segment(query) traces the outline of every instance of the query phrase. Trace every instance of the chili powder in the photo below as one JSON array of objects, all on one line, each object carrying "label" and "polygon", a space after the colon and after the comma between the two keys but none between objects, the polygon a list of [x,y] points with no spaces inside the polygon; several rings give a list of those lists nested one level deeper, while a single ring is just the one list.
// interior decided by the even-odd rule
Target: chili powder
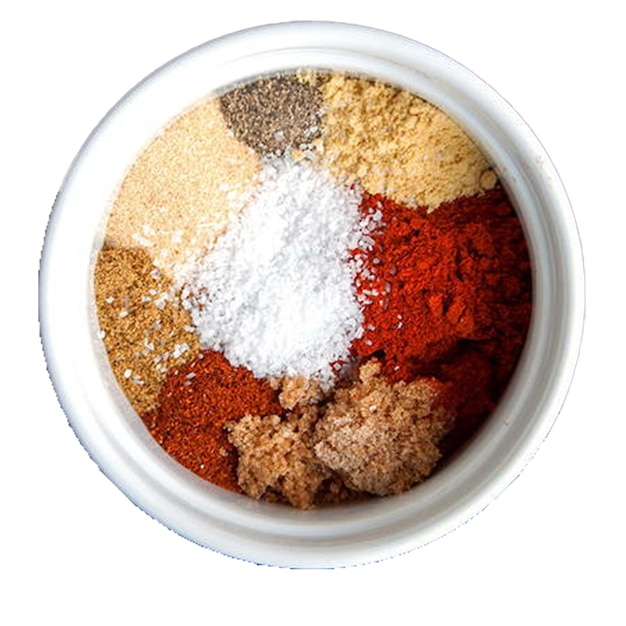
[{"label": "chili powder", "polygon": [[373,236],[374,244],[367,259],[374,269],[373,278],[358,288],[371,300],[364,310],[364,335],[352,343],[353,356],[363,359],[374,355],[382,362],[382,373],[391,382],[412,380],[419,376],[432,376],[446,384],[445,404],[457,413],[457,424],[448,439],[448,445],[453,448],[469,437],[484,418],[494,409],[513,373],[525,341],[531,313],[531,276],[529,255],[522,227],[504,190],[496,188],[487,192],[445,203],[434,212],[406,207],[380,195],[364,194],[363,210],[380,209],[384,226]]},{"label": "chili powder", "polygon": [[237,458],[234,447],[228,440],[224,428],[226,421],[242,419],[246,414],[279,414],[282,410],[276,393],[265,379],[257,379],[246,367],[233,367],[222,354],[214,351],[204,351],[183,367],[169,373],[159,394],[157,408],[141,417],[153,436],[166,452],[189,470],[217,485],[240,493],[236,478]]}]

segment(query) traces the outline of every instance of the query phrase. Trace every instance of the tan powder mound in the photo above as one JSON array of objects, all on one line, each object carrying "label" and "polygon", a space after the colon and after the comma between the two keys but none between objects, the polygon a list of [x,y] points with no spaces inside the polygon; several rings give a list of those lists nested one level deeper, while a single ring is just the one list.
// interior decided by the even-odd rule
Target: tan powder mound
[{"label": "tan powder mound", "polygon": [[385,195],[398,202],[413,206],[424,206],[434,209],[444,202],[475,194],[495,186],[497,177],[479,148],[461,128],[444,112],[413,94],[379,82],[355,77],[332,76],[321,86],[325,107],[321,148],[324,162],[339,179],[359,180],[367,191]]},{"label": "tan powder mound", "polygon": [[279,398],[293,408],[286,416],[248,416],[227,425],[230,440],[238,451],[238,482],[244,492],[255,498],[286,500],[297,508],[310,508],[324,500],[328,502],[346,500],[359,491],[377,495],[387,495],[404,491],[426,478],[434,469],[441,455],[437,447],[440,440],[453,427],[453,416],[433,407],[439,395],[430,380],[425,380],[389,385],[379,374],[380,364],[373,360],[360,368],[358,380],[348,387],[337,389],[320,402],[319,389],[305,381],[287,379]]},{"label": "tan powder mound", "polygon": [[188,312],[181,308],[171,291],[171,284],[154,265],[145,250],[104,248],[99,252],[94,273],[94,283],[97,312],[103,340],[114,375],[133,408],[140,414],[153,409],[167,369],[179,365],[195,356],[199,350],[197,335],[193,331]]},{"label": "tan powder mound", "polygon": [[226,125],[216,101],[208,101],[179,117],[152,141],[131,167],[120,188],[108,221],[105,242],[110,247],[143,247],[148,251],[157,266],[170,276],[182,275],[178,281],[184,280],[184,266],[225,230],[231,212],[242,209],[253,185],[256,173],[260,170],[260,160],[253,150],[236,140]]}]

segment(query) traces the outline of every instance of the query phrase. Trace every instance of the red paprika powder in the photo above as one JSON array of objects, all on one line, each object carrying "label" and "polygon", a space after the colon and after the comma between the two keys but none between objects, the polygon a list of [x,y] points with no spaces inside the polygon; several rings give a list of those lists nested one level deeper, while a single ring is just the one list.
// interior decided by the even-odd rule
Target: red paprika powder
[{"label": "red paprika powder", "polygon": [[494,408],[513,372],[525,340],[531,312],[531,280],[529,256],[522,228],[508,197],[500,187],[480,195],[459,198],[443,205],[433,212],[405,207],[379,195],[364,194],[363,210],[377,208],[382,211],[384,225],[374,237],[374,245],[367,259],[375,277],[360,284],[359,291],[371,301],[364,309],[364,335],[353,343],[352,350],[356,357],[366,358],[375,355],[381,360],[383,374],[392,382],[413,380],[418,376],[433,376],[446,384],[445,402],[457,415],[457,424],[448,443],[454,446],[466,439]]},{"label": "red paprika powder", "polygon": [[169,374],[159,394],[157,408],[141,417],[157,442],[164,448],[167,453],[188,469],[217,485],[235,491],[240,491],[236,478],[237,457],[234,448],[227,438],[223,427],[227,421],[240,419],[247,414],[274,415],[282,411],[275,392],[266,380],[255,378],[247,368],[232,366],[222,354],[214,351],[205,351],[185,366]]}]

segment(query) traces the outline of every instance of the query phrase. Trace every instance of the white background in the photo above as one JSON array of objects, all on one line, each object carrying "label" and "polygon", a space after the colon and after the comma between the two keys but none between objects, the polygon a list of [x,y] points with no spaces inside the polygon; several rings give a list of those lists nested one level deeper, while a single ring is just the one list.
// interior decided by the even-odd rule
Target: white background
[{"label": "white background", "polygon": [[[4,624],[177,624],[266,622],[289,623],[562,624],[566,623],[625,624],[624,577],[626,516],[624,512],[625,375],[624,254],[625,133],[623,88],[626,51],[618,2],[498,1],[397,1],[292,3],[272,1],[244,3],[107,1],[99,2],[6,2],[0,10],[0,189],[2,193],[0,371],[3,406],[0,412],[0,573],[3,579],[0,622]],[[326,19],[359,23],[398,32],[445,52],[480,75],[513,104],[537,134],[559,170],[577,216],[585,253],[588,286],[586,334],[577,373],[565,406],[550,436],[520,478],[477,518],[445,538],[412,553],[372,565],[325,571],[296,571],[253,565],[211,552],[182,539],[137,509],[104,477],[79,444],[57,402],[48,379],[38,337],[37,276],[40,250],[52,202],[72,159],[95,124],[122,95],[150,71],[196,44],[240,28],[290,19]]]}]

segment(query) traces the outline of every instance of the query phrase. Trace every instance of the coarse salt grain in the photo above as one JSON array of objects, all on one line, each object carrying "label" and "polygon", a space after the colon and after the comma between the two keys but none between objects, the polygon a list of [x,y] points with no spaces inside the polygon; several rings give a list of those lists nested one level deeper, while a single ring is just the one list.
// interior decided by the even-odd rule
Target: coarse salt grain
[{"label": "coarse salt grain", "polygon": [[177,358],[189,350],[189,347],[187,343],[183,343],[181,344],[176,344],[173,349],[172,354],[172,358]]},{"label": "coarse salt grain", "polygon": [[347,359],[351,340],[361,335],[363,315],[354,285],[357,269],[350,252],[370,249],[372,245],[370,234],[380,221],[360,213],[360,192],[354,188],[338,185],[328,172],[314,168],[306,161],[294,162],[285,157],[270,159],[265,162],[258,187],[248,206],[234,217],[228,229],[197,262],[190,281],[183,290],[183,301],[197,330],[202,347],[222,351],[231,364],[247,366],[257,377],[285,375],[315,377],[323,384],[330,384],[333,377],[332,363]]}]

